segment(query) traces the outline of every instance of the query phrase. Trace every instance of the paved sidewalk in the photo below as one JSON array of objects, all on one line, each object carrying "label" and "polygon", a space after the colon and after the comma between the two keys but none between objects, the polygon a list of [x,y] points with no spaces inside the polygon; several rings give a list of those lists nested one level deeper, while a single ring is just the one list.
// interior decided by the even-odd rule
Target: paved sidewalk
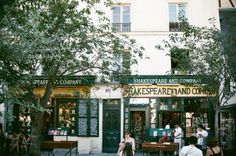
[{"label": "paved sidewalk", "polygon": [[[53,155],[52,153],[45,152],[47,151],[42,151],[42,156],[70,156],[76,156],[76,154],[74,150],[71,153],[72,154],[70,155],[71,154],[66,152],[68,152],[68,150],[57,149],[53,151]],[[83,154],[79,154],[78,152],[77,156],[116,156],[116,153],[99,153]],[[0,153],[0,156],[29,156],[28,154],[18,153],[20,154],[12,153]],[[137,152],[136,151],[135,156],[143,156],[143,153],[141,152]]]},{"label": "paved sidewalk", "polygon": [[[77,156],[116,156],[116,153],[98,153],[84,154],[79,154],[78,152]],[[53,152],[55,156],[64,156],[64,153],[65,155],[66,151],[59,150],[61,151],[55,151]],[[136,151],[135,156],[143,156],[143,153],[139,152],[137,152]],[[48,153],[47,152],[43,152],[43,156],[48,156]],[[73,151],[71,155],[72,156],[76,156],[75,152]],[[66,156],[70,156],[70,154],[67,154]]]}]

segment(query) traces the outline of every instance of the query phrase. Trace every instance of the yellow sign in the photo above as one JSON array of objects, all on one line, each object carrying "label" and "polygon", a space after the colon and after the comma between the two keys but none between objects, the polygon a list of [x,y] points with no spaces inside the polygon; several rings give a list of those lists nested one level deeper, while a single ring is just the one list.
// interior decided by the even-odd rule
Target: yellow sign
[{"label": "yellow sign", "polygon": [[[51,97],[87,97],[90,92],[90,87],[84,86],[80,86],[78,87],[57,87],[53,88],[52,94]],[[41,97],[43,96],[45,91],[45,87],[38,87],[34,89],[34,95],[39,96],[37,97]]]},{"label": "yellow sign", "polygon": [[193,86],[175,85],[125,85],[123,89],[123,96],[128,97],[204,97],[209,96],[209,95],[205,89],[204,91],[204,88],[197,86]]}]

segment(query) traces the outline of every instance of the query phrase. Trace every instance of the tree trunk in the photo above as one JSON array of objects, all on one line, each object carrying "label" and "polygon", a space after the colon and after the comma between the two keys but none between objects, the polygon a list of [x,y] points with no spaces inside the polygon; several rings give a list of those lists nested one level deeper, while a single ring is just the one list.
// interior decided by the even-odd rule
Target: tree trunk
[{"label": "tree trunk", "polygon": [[[32,120],[31,129],[31,144],[30,155],[35,156],[41,156],[41,151],[40,147],[41,143],[44,139],[43,137],[44,137],[41,132],[42,132],[43,118],[44,111],[34,110],[33,109],[31,116]],[[40,102],[40,105],[44,110],[46,107],[52,92],[53,86],[52,80],[51,82],[50,79],[45,89],[44,95],[43,96]]]},{"label": "tree trunk", "polygon": [[219,136],[218,138],[219,134],[219,108],[218,106],[215,110],[215,134],[218,144],[219,142]]},{"label": "tree trunk", "polygon": [[37,111],[33,113],[32,118],[31,136],[31,147],[30,151],[31,155],[37,156],[39,152],[40,153],[41,153],[40,146],[42,139],[43,139],[41,134],[42,126],[42,122],[43,112],[39,111]]}]

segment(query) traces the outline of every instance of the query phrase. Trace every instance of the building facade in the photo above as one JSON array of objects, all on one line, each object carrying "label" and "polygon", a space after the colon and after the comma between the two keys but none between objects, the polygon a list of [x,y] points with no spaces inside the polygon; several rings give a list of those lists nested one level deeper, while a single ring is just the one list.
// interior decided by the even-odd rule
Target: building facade
[{"label": "building facade", "polygon": [[[170,56],[167,55],[168,51],[159,51],[154,47],[164,39],[167,39],[170,33],[180,31],[180,26],[178,22],[178,15],[182,15],[186,17],[192,25],[201,26],[209,26],[208,18],[216,18],[216,27],[220,28],[218,7],[219,3],[213,0],[205,1],[184,0],[182,1],[171,0],[149,1],[140,1],[123,0],[119,1],[115,1],[114,5],[110,8],[103,8],[110,18],[113,31],[118,34],[123,33],[136,40],[139,45],[145,47],[144,55],[144,59],[138,60],[138,64],[131,67],[132,71],[132,75],[137,75],[137,78],[131,77],[127,84],[123,84],[118,90],[113,90],[114,86],[100,85],[96,91],[92,87],[91,96],[100,100],[100,113],[99,122],[101,127],[98,138],[83,138],[90,141],[91,152],[116,152],[118,145],[126,130],[131,131],[136,141],[136,150],[141,149],[141,142],[148,140],[157,140],[158,135],[160,135],[158,130],[163,127],[169,121],[172,127],[174,123],[182,123],[182,127],[186,136],[193,134],[198,123],[202,124],[210,130],[214,124],[212,120],[214,115],[210,104],[206,99],[206,94],[202,93],[199,89],[180,85],[180,81],[187,81],[196,84],[200,83],[192,77],[184,76],[175,77],[167,76],[173,69]],[[95,140],[100,143],[96,145]]]},{"label": "building facade", "polygon": [[[210,130],[212,129],[212,122],[213,117],[211,105],[206,99],[207,94],[197,86],[203,83],[199,79],[187,75],[177,76],[168,75],[173,71],[173,64],[171,64],[171,57],[167,55],[168,51],[160,51],[154,47],[164,39],[168,39],[168,35],[173,32],[180,32],[180,26],[178,19],[179,14],[186,17],[191,25],[200,26],[211,26],[208,22],[208,18],[216,18],[216,27],[220,27],[219,19],[218,2],[214,0],[151,0],[147,1],[143,0],[119,0],[121,1],[115,1],[112,7],[103,9],[111,21],[111,25],[114,32],[118,34],[123,33],[136,40],[139,45],[145,48],[143,59],[139,59],[137,65],[131,67],[132,74],[137,76],[131,76],[125,84],[120,83],[102,84],[95,83],[94,78],[88,83],[83,84],[79,77],[68,78],[57,85],[48,104],[49,113],[45,113],[45,134],[53,137],[54,141],[67,140],[71,140],[78,141],[78,149],[80,154],[87,153],[116,152],[125,131],[131,131],[136,141],[136,150],[141,149],[141,143],[148,140],[157,140],[160,135],[164,126],[169,123],[172,128],[175,123],[180,123],[184,131],[184,136],[189,136],[195,133],[197,124],[201,123]],[[39,99],[44,88],[39,86],[35,90],[35,94],[39,95]],[[25,119],[24,113],[21,119]],[[181,84],[190,84],[190,86]]]},{"label": "building facade", "polygon": [[[236,144],[236,127],[235,123],[236,119],[235,112],[236,114],[236,95],[235,95],[229,99],[227,103],[223,106],[222,107],[220,115],[220,143],[222,148],[231,155],[235,152]],[[236,15],[236,1],[223,0],[219,0],[219,10],[221,22],[221,29],[223,34],[227,36],[227,35],[232,36],[236,34],[235,27],[236,19],[234,18]],[[235,57],[236,59],[235,52],[230,56],[231,60],[235,60]],[[235,82],[232,82],[233,85],[235,85]],[[235,50],[233,48],[232,51],[234,51]]]}]

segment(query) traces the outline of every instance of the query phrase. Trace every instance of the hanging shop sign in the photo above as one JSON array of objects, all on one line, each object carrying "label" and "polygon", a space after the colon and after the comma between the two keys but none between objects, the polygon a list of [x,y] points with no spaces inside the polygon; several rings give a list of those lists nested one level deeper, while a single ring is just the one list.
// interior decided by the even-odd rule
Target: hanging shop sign
[{"label": "hanging shop sign", "polygon": [[205,76],[187,75],[134,75],[129,77],[128,78],[128,84],[183,84],[204,84],[206,80],[209,76]]},{"label": "hanging shop sign", "polygon": [[209,94],[204,88],[197,86],[193,86],[175,85],[125,85],[123,89],[123,96],[128,97],[190,97],[188,96],[195,97],[202,97],[209,96]]},{"label": "hanging shop sign", "polygon": [[[53,83],[57,86],[68,86],[85,85],[94,84],[95,82],[95,76],[63,76],[56,78],[55,82]],[[36,86],[46,86],[48,82],[48,77],[44,76],[38,76],[34,78],[33,84]]]},{"label": "hanging shop sign", "polygon": [[[92,87],[86,86],[80,86],[78,87],[57,87],[53,88],[52,92],[51,97],[86,97],[89,95],[90,91],[90,88]],[[38,88],[34,88],[34,95],[39,96],[37,97],[41,97],[43,96],[45,91],[45,87],[36,87]]]}]

